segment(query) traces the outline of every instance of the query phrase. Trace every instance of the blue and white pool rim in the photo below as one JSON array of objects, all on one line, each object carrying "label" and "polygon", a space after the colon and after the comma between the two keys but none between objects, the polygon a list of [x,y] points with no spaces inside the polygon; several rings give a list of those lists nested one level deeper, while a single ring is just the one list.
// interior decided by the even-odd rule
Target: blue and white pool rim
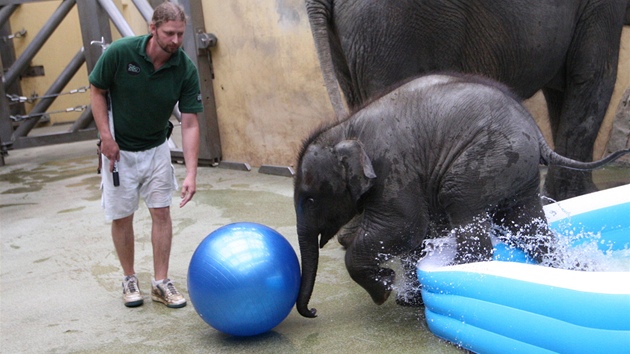
[{"label": "blue and white pool rim", "polygon": [[435,335],[473,352],[482,353],[630,353],[630,184],[547,205],[544,209],[551,228],[561,237],[579,234],[596,235],[596,253],[603,255],[613,254],[622,268],[602,271],[580,271],[552,268],[518,261],[492,261],[450,266],[445,266],[427,257],[419,263],[418,270],[428,327]]}]

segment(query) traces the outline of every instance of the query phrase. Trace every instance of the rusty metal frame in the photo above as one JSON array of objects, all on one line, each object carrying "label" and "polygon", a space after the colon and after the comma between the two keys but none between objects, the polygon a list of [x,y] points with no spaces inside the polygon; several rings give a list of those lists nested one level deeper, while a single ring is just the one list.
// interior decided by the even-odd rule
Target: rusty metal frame
[{"label": "rusty metal frame", "polygon": [[[42,116],[29,118],[19,122],[15,129],[11,120],[5,90],[11,83],[18,82],[31,59],[35,56],[55,29],[73,7],[77,4],[83,42],[83,46],[47,91],[46,95],[54,95],[59,93],[82,65],[86,63],[88,74],[92,70],[103,49],[90,43],[101,40],[110,44],[112,40],[110,21],[123,36],[134,35],[130,28],[111,0],[63,0],[58,8],[21,56],[7,67],[6,75],[0,70],[3,80],[0,90],[0,140],[1,155],[0,166],[4,164],[4,155],[11,149],[23,148],[95,139],[97,134],[89,106],[67,132],[31,137],[27,135],[37,124]],[[190,17],[185,40],[184,49],[198,67],[204,106],[204,112],[199,114],[200,130],[200,142],[199,165],[216,165],[221,161],[222,155],[213,85],[212,59],[210,49],[217,39],[213,36],[205,33],[202,4],[202,0],[172,0],[182,5]],[[39,0],[0,0],[0,26],[6,25],[11,14],[21,4],[35,2]],[[152,6],[146,0],[132,0],[145,20]],[[55,99],[43,99],[33,110],[37,109],[36,113],[45,112]],[[182,150],[171,150],[173,161],[183,160]],[[212,38],[214,42],[208,43],[207,38]]]}]

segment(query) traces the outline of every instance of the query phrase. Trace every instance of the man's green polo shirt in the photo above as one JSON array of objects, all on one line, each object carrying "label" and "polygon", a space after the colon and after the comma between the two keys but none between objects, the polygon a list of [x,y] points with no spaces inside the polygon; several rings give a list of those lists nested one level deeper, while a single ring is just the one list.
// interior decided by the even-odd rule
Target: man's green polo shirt
[{"label": "man's green polo shirt", "polygon": [[107,48],[99,59],[89,77],[90,83],[101,89],[108,90],[111,98],[114,123],[115,139],[123,151],[142,151],[158,146],[164,142],[166,138],[168,121],[177,102],[182,113],[197,113],[203,111],[198,73],[194,64],[181,48],[162,67],[156,71],[151,60],[144,51],[151,35],[127,37],[115,41]]}]

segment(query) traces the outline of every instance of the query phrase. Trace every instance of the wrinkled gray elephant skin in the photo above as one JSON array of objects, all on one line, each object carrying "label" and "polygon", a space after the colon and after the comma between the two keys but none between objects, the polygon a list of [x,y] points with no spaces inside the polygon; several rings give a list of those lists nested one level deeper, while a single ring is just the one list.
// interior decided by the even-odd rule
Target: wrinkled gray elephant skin
[{"label": "wrinkled gray elephant skin", "polygon": [[[346,266],[351,278],[366,289],[375,303],[382,304],[390,294],[395,275],[393,270],[381,266],[384,254],[417,260],[423,240],[436,224],[454,234],[457,244],[456,263],[490,260],[492,256],[490,230],[499,227],[512,237],[505,241],[523,249],[539,262],[555,254],[550,249],[553,237],[546,224],[539,193],[539,163],[583,170],[597,168],[630,151],[619,151],[597,162],[579,162],[559,155],[550,149],[533,119],[519,101],[503,86],[491,80],[470,76],[430,75],[407,82],[339,123],[319,129],[307,139],[299,155],[294,183],[294,200],[302,265],[302,281],[297,303],[299,314],[314,318],[316,310],[307,308],[316,278],[319,250],[343,228]],[[414,270],[405,271],[406,282],[417,282]],[[518,235],[537,235],[537,237],[522,237]]]},{"label": "wrinkled gray elephant skin", "polygon": [[[451,71],[483,75],[508,85],[520,98],[528,98],[542,88],[548,106],[555,149],[559,154],[581,161],[591,161],[595,142],[616,81],[621,32],[625,21],[630,22],[629,0],[513,0],[507,1],[485,0],[400,0],[392,1],[370,0],[306,0],[308,14],[326,86],[332,103],[339,118],[347,116],[344,98],[351,112],[402,80],[438,71]],[[545,182],[545,193],[551,198],[559,200],[594,191],[591,172],[579,172],[551,167]]]}]

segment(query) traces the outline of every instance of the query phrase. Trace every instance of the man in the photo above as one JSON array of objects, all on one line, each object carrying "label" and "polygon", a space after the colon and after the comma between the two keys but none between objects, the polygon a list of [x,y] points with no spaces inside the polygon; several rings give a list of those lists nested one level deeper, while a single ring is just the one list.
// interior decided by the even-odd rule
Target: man
[{"label": "man", "polygon": [[[151,298],[172,308],[186,306],[186,300],[168,277],[168,271],[172,237],[172,226],[170,212],[173,191],[178,188],[170,158],[170,150],[167,143],[167,126],[174,106],[178,101],[181,114],[182,142],[187,174],[182,185],[180,207],[186,205],[196,192],[196,179],[199,144],[199,128],[196,113],[203,111],[197,69],[181,48],[187,18],[181,7],[172,3],[163,3],[155,9],[150,26],[150,35],[123,38],[112,43],[103,53],[89,77],[91,103],[95,122],[100,135],[103,164],[102,181],[102,203],[107,221],[112,221],[111,232],[115,248],[123,270],[123,302],[128,307],[141,306],[143,302],[134,268],[134,239],[133,216],[138,207],[140,197],[145,201],[152,219],[151,240],[152,238],[154,275]],[[108,99],[111,105],[108,116]]]}]

